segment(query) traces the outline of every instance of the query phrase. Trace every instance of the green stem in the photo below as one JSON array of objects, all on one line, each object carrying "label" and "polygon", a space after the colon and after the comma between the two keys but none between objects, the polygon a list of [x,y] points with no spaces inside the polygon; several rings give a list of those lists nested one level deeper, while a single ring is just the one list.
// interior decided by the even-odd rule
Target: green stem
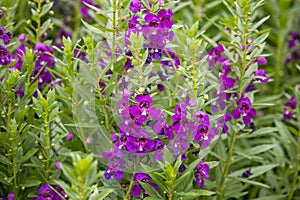
[{"label": "green stem", "polygon": [[76,43],[79,30],[81,22],[80,9],[80,7],[79,2],[77,2],[75,3],[74,16],[75,20],[74,18],[75,25],[74,26],[74,30],[72,34],[72,37],[73,43]]},{"label": "green stem", "polygon": [[41,0],[40,0],[36,3],[38,3],[37,9],[38,17],[37,22],[36,37],[36,45],[39,41],[40,34],[41,22],[41,13],[40,15],[41,11]]},{"label": "green stem", "polygon": [[[243,52],[243,56],[241,66],[241,71],[239,79],[238,90],[238,99],[240,99],[242,95],[243,88],[243,80],[245,72],[247,68],[247,43],[248,23],[248,17],[246,14],[243,18],[243,24],[244,24],[242,40],[243,40],[244,49]],[[219,189],[219,194],[218,192],[217,200],[219,200],[223,199],[224,196],[225,182],[232,160],[232,156],[235,142],[237,134],[237,130],[236,132],[235,130],[231,136],[231,139],[228,151],[228,156],[226,161],[225,168],[222,174],[221,181]]]},{"label": "green stem", "polygon": [[[290,187],[290,192],[289,190],[288,198],[286,199],[291,200],[293,197],[294,191],[297,183],[298,177],[299,168],[300,158],[300,126],[299,124],[298,140],[297,138],[298,142],[297,147],[296,164],[294,170],[293,181]],[[299,120],[298,119],[300,125],[300,118]]]},{"label": "green stem", "polygon": [[283,41],[283,31],[281,27],[280,26],[277,40],[277,46],[278,44],[276,51],[276,64],[275,69],[274,82],[275,80],[274,87],[274,92],[275,94],[279,92],[280,85],[281,79],[280,81],[281,73],[281,69],[283,65],[283,57],[282,53]]},{"label": "green stem", "polygon": [[46,159],[45,176],[46,182],[50,181],[49,180],[50,168],[50,159],[51,161],[50,154],[50,149],[51,151],[50,147],[51,145],[50,133],[49,122],[48,118],[49,116],[48,111],[45,111],[44,126],[45,124],[45,153]]},{"label": "green stem", "polygon": [[117,0],[113,0],[113,11],[112,22],[113,28],[114,32],[113,30],[112,46],[112,56],[113,64],[113,68],[115,68],[116,52],[116,31],[117,33],[116,26],[116,20],[117,4]]},{"label": "green stem", "polygon": [[111,129],[109,121],[109,119],[105,105],[105,99],[103,97],[101,89],[99,85],[98,83],[98,92],[99,98],[101,102],[101,106],[105,121],[105,126],[110,136],[111,132]]},{"label": "green stem", "polygon": [[125,196],[123,200],[128,200],[131,198],[129,196],[133,186],[134,180],[134,178],[135,172],[133,172],[130,182],[128,189]]},{"label": "green stem", "polygon": [[228,151],[228,156],[226,162],[224,171],[223,171],[220,185],[219,190],[218,197],[217,195],[217,200],[222,200],[224,195],[225,184],[225,180],[227,176],[229,169],[229,168],[231,164],[233,151],[234,145],[236,138],[237,133],[234,131],[231,137],[231,139]]}]

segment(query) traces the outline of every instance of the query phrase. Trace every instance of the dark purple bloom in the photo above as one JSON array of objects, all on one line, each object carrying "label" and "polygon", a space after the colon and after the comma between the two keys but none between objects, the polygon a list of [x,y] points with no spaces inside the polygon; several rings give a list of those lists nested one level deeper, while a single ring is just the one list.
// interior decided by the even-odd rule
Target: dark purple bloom
[{"label": "dark purple bloom", "polygon": [[157,88],[159,92],[163,92],[164,90],[164,85],[160,84],[157,84]]},{"label": "dark purple bloom", "polygon": [[68,198],[68,197],[65,192],[60,186],[56,185],[51,185],[54,189],[55,191],[52,190],[48,184],[44,184],[38,189],[37,194],[41,195],[35,198],[32,198],[32,200],[62,200],[62,198],[56,193],[58,193],[62,196],[67,200]]},{"label": "dark purple bloom", "polygon": [[135,99],[137,102],[142,111],[142,115],[147,115],[148,113],[148,108],[150,108],[150,104],[152,103],[152,98],[148,95],[137,95]]},{"label": "dark purple bloom", "polygon": [[167,10],[163,9],[164,10],[160,10],[157,15],[160,19],[161,21],[161,25],[163,28],[170,29],[174,23],[172,19],[171,21],[172,15],[173,17],[173,13],[171,9]]},{"label": "dark purple bloom", "polygon": [[11,56],[9,52],[4,46],[0,45],[0,65],[5,65],[9,64],[11,60]]},{"label": "dark purple bloom", "polygon": [[251,102],[249,98],[247,97],[241,97],[237,102],[237,104],[238,108],[232,111],[232,116],[236,119],[240,118],[241,115],[243,118],[244,123],[246,126],[250,124],[251,119],[256,115],[256,110],[253,108],[251,108]]},{"label": "dark purple bloom", "polygon": [[258,70],[254,72],[255,76],[259,76],[262,78],[260,78],[255,79],[261,82],[268,82],[269,80],[269,78],[265,73],[263,69],[259,69],[261,70]]},{"label": "dark purple bloom", "polygon": [[165,56],[172,59],[172,60],[165,61],[161,61],[161,64],[164,65],[162,66],[173,67],[173,65],[177,68],[179,67],[180,63],[180,61],[178,57],[174,51],[170,49],[166,49],[168,50],[164,50],[163,49],[162,54]]},{"label": "dark purple bloom", "polygon": [[284,104],[284,108],[283,119],[286,120],[290,120],[292,119],[294,110],[296,110],[297,103],[295,98],[296,97],[292,96],[289,101]]},{"label": "dark purple bloom", "polygon": [[[158,186],[155,183],[151,182],[151,177],[148,175],[144,173],[140,172],[139,172],[134,175],[134,182],[137,183],[140,181],[144,183],[150,184],[150,185],[154,187],[155,190],[158,190]],[[143,196],[145,197],[149,196],[148,195],[145,191],[140,184],[139,184],[132,186],[132,195],[136,197],[138,197],[142,194],[140,193],[143,192]]]},{"label": "dark purple bloom", "polygon": [[139,12],[141,10],[142,6],[140,0],[132,0],[129,7],[132,12],[135,13]]},{"label": "dark purple bloom", "polygon": [[153,27],[156,28],[160,26],[161,21],[160,21],[159,17],[151,13],[150,13],[146,14],[146,15],[144,19],[148,24],[149,27]]},{"label": "dark purple bloom", "polygon": [[241,177],[244,178],[248,178],[251,174],[252,176],[251,170],[250,169],[246,169],[248,170],[244,171]]},{"label": "dark purple bloom", "polygon": [[207,58],[208,63],[210,67],[211,67],[215,66],[217,62],[221,62],[225,61],[225,58],[219,55],[224,52],[224,49],[222,45],[220,44],[219,43],[217,47],[211,49]]},{"label": "dark purple bloom", "polygon": [[204,187],[204,178],[210,178],[209,171],[210,169],[208,164],[204,164],[204,157],[197,165],[195,170],[195,174],[194,175],[196,179],[196,182],[200,187],[202,190]]},{"label": "dark purple bloom", "polygon": [[12,36],[11,32],[6,32],[6,28],[4,27],[0,27],[0,40],[1,38],[5,45],[8,45],[10,42],[10,40]]}]

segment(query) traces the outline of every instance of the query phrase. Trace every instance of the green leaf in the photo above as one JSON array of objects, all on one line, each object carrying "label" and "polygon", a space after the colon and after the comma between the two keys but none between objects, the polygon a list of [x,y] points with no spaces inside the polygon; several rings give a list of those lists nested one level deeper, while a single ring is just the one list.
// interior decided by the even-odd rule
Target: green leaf
[{"label": "green leaf", "polygon": [[191,190],[190,192],[181,192],[177,193],[177,195],[182,196],[192,197],[205,196],[210,196],[216,193],[212,191],[205,190],[193,189],[195,190]]},{"label": "green leaf", "polygon": [[20,162],[22,163],[26,161],[32,157],[39,149],[34,149],[36,148],[29,150],[22,158]]},{"label": "green leaf", "polygon": [[153,197],[161,199],[164,199],[155,189],[153,186],[147,183],[146,183],[139,181],[139,182],[141,185],[150,196]]},{"label": "green leaf", "polygon": [[20,183],[20,186],[23,187],[32,187],[37,186],[41,184],[41,181],[37,179],[33,178],[30,178],[26,177],[28,178],[22,180],[24,181]]},{"label": "green leaf", "polygon": [[233,177],[228,177],[228,178],[238,181],[245,183],[247,183],[253,185],[259,186],[260,187],[269,188],[271,187],[267,185],[259,182],[250,180],[245,178]]},{"label": "green leaf", "polygon": [[97,200],[102,200],[106,198],[109,194],[113,192],[113,190],[111,189],[105,189],[97,196]]},{"label": "green leaf", "polygon": [[266,21],[270,18],[270,15],[269,15],[265,17],[260,20],[251,27],[250,32],[251,32],[255,30]]},{"label": "green leaf", "polygon": [[41,16],[45,15],[52,7],[53,6],[53,2],[49,2],[51,3],[46,4],[42,7]]},{"label": "green leaf", "polygon": [[10,164],[10,160],[6,157],[4,155],[0,154],[0,162],[4,164],[9,165]]},{"label": "green leaf", "polygon": [[106,38],[105,33],[103,31],[96,27],[89,24],[83,20],[81,20],[84,26],[90,31],[96,34],[97,34],[102,37]]},{"label": "green leaf", "polygon": [[[251,175],[247,178],[250,179],[257,177],[266,172],[278,166],[277,164],[270,164],[268,165],[264,165],[256,167],[252,167],[251,170],[252,175]],[[243,174],[244,171],[249,170],[249,166],[248,168],[244,168],[234,172],[227,177],[237,177]]]}]

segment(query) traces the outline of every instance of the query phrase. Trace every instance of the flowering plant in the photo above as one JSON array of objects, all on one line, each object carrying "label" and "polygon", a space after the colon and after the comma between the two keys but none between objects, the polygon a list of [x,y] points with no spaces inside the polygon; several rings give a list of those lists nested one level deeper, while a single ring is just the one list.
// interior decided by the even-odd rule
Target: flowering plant
[{"label": "flowering plant", "polygon": [[206,1],[134,0],[73,0],[46,0],[14,1],[0,0],[0,196],[7,200],[28,199],[37,200],[98,199],[164,199],[169,200],[196,199],[293,199],[300,195],[299,178],[300,130],[299,33],[297,29],[300,20],[298,1],[228,0]]}]

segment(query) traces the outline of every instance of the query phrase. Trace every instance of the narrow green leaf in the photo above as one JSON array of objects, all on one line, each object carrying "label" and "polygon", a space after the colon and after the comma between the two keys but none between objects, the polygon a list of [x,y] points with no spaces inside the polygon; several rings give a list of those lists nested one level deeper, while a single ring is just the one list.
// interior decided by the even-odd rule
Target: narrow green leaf
[{"label": "narrow green leaf", "polygon": [[164,199],[158,192],[159,191],[156,191],[154,187],[151,185],[150,184],[139,181],[139,182],[141,185],[150,196],[155,198]]},{"label": "narrow green leaf", "polygon": [[228,177],[228,178],[238,181],[245,183],[247,183],[253,185],[259,186],[260,187],[269,188],[271,187],[267,185],[256,181],[250,180],[245,178],[233,177]]},{"label": "narrow green leaf", "polygon": [[20,184],[20,186],[25,187],[32,187],[37,186],[41,184],[41,181],[38,179],[32,178],[28,178],[28,176],[25,180],[24,178],[23,180]]},{"label": "narrow green leaf", "polygon": [[210,196],[214,194],[215,194],[215,192],[206,190],[201,190],[195,189],[189,192],[181,192],[177,193],[177,195],[182,196],[192,197],[203,196]]},{"label": "narrow green leaf", "polygon": [[271,15],[267,16],[263,18],[252,26],[250,30],[250,32],[254,31],[255,30],[260,26],[271,17],[269,16]]},{"label": "narrow green leaf", "polygon": [[22,158],[20,161],[22,163],[26,161],[32,157],[39,149],[34,149],[36,148],[29,150]]}]

